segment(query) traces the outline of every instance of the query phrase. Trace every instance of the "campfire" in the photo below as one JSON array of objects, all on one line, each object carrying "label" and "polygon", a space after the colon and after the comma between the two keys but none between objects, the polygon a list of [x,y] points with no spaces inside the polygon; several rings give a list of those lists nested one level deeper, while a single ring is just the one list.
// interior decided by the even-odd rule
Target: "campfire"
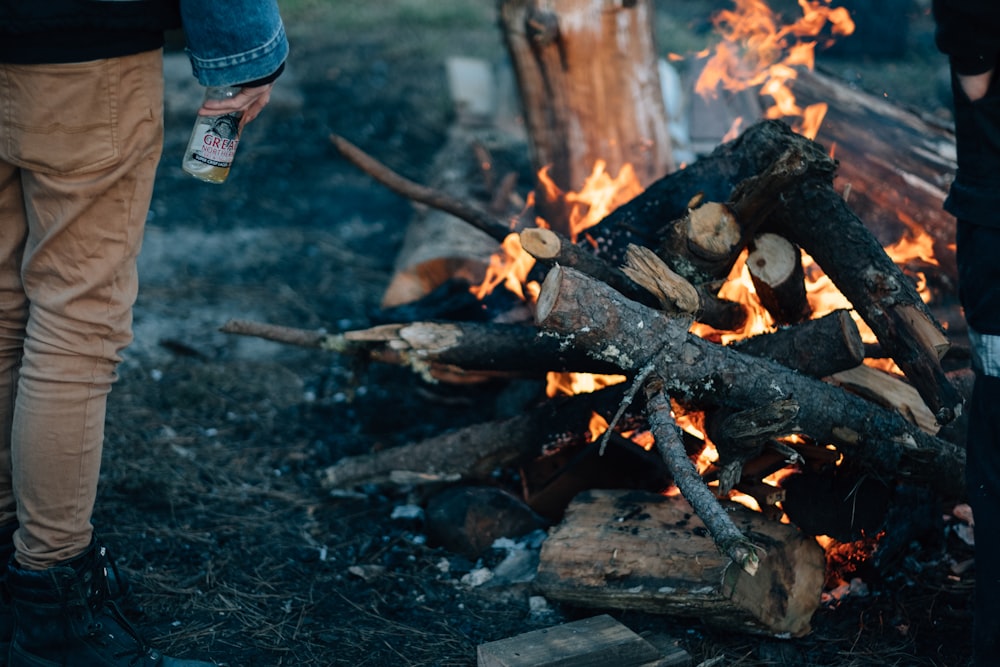
[{"label": "campfire", "polygon": [[[235,321],[226,330],[331,349],[385,363],[406,363],[429,382],[474,383],[544,378],[545,389],[522,413],[376,454],[341,461],[327,470],[325,483],[332,491],[376,483],[426,487],[515,478],[522,502],[554,525],[542,549],[537,584],[550,597],[579,605],[694,615],[742,630],[787,636],[804,635],[819,603],[843,594],[860,562],[890,562],[912,535],[897,512],[958,499],[963,495],[962,390],[968,363],[938,315],[956,310],[949,275],[953,252],[943,224],[928,224],[926,200],[939,207],[949,160],[896,142],[873,160],[856,147],[870,129],[834,118],[830,143],[819,142],[846,95],[863,102],[864,120],[948,142],[942,131],[812,73],[815,47],[854,30],[848,13],[819,0],[799,0],[803,17],[785,24],[758,0],[741,0],[714,19],[722,39],[713,51],[694,56],[703,66],[692,90],[707,97],[753,89],[771,103],[755,119],[734,118],[715,149],[677,170],[665,129],[647,110],[664,108],[663,95],[633,84],[654,71],[647,2],[618,3],[594,17],[581,2],[564,1],[548,12],[527,1],[500,3],[505,34],[518,79],[533,165],[531,190],[520,196],[516,169],[501,177],[499,154],[523,144],[503,141],[478,119],[450,138],[438,187],[422,186],[392,172],[339,136],[332,139],[343,155],[384,184],[429,209],[410,237],[414,243],[442,243],[441,229],[458,238],[447,253],[407,247],[410,263],[387,291],[383,325],[331,335]],[[888,163],[903,172],[902,185],[883,197],[864,169]],[[811,95],[830,99],[801,103],[791,91],[802,81]],[[605,109],[595,87],[622,104]]]}]

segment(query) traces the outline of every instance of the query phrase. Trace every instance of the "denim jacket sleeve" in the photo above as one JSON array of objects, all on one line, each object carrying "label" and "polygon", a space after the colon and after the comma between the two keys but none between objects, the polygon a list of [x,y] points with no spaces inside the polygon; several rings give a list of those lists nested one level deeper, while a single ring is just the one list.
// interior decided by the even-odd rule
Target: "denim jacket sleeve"
[{"label": "denim jacket sleeve", "polygon": [[275,0],[181,0],[180,4],[187,44],[187,51],[195,77],[204,86],[235,85],[265,78],[277,71],[287,58],[289,47],[282,20]]}]

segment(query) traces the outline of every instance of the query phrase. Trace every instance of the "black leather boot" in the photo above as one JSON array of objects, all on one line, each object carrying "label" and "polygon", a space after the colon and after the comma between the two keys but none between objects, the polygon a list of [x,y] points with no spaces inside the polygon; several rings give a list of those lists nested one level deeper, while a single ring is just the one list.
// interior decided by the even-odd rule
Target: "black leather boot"
[{"label": "black leather boot", "polygon": [[12,561],[9,566],[7,581],[15,616],[15,628],[10,653],[9,667],[50,667],[57,665],[64,667],[212,667],[211,663],[177,659],[165,656],[148,646],[110,597],[107,556],[103,547],[93,544],[86,552],[55,567],[40,571],[24,570]]},{"label": "black leather boot", "polygon": [[0,667],[7,667],[7,658],[13,634],[14,622],[14,617],[9,594],[6,587],[6,579],[8,563],[14,554],[13,535],[18,526],[17,520],[0,527]]}]

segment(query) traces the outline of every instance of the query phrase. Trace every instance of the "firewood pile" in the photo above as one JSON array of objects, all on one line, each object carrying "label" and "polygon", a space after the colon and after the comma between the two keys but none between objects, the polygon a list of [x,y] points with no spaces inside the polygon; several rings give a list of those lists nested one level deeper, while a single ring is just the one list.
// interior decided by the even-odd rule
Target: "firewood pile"
[{"label": "firewood pile", "polygon": [[[462,170],[447,170],[453,180],[440,187],[423,186],[393,172],[340,136],[332,139],[340,154],[391,189],[425,208],[422,218],[458,234],[463,251],[471,255],[514,239],[535,263],[529,274],[539,291],[486,304],[471,294],[486,268],[453,260],[429,262],[431,277],[406,275],[404,293],[387,299],[383,322],[369,329],[331,334],[249,322],[229,322],[223,330],[323,349],[380,363],[405,364],[429,382],[465,383],[575,373],[620,377],[622,381],[592,392],[540,398],[514,416],[442,433],[427,440],[340,461],[324,471],[323,485],[332,492],[375,486],[432,490],[455,485],[495,485],[497,470],[516,470],[523,503],[555,525],[542,549],[537,585],[547,596],[573,604],[698,616],[731,628],[773,635],[798,636],[806,634],[826,578],[824,552],[811,535],[829,534],[844,542],[896,528],[884,525],[897,489],[918,486],[941,498],[962,498],[964,462],[962,419],[964,367],[948,373],[943,362],[956,352],[947,331],[835,183],[840,167],[827,148],[794,132],[781,120],[765,120],[685,167],[661,177],[575,238],[555,227],[536,227],[532,207],[514,196],[514,180],[488,173],[489,188],[472,188]],[[750,314],[745,304],[718,296],[737,263],[745,262],[761,305],[776,326],[767,333],[724,343],[722,333],[741,330]],[[816,317],[807,298],[801,253],[807,253],[847,300],[878,343],[866,343],[847,308]],[[444,161],[454,163],[456,153],[482,166],[489,154],[480,134],[452,136]],[[826,484],[850,490],[832,502],[837,518],[828,524],[809,515],[807,506],[824,500],[813,491]],[[699,469],[694,461],[711,445],[718,455],[710,467]],[[732,506],[735,491],[755,499],[757,511]],[[872,357],[892,361],[897,373],[887,373],[864,363]],[[797,485],[768,481],[783,469]],[[589,425],[597,414],[606,428],[592,436]]]}]

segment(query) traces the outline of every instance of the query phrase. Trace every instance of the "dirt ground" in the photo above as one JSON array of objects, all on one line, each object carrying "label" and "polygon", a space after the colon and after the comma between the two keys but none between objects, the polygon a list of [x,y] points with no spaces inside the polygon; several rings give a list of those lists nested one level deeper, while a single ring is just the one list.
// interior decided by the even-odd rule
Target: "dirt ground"
[{"label": "dirt ground", "polygon": [[[491,417],[491,403],[426,385],[403,368],[375,365],[359,369],[350,358],[218,332],[231,317],[337,332],[371,325],[413,209],[336,155],[327,137],[335,131],[417,182],[429,179],[428,168],[453,118],[442,62],[447,55],[504,58],[491,3],[352,0],[348,2],[283,3],[294,50],[270,109],[245,133],[232,176],[225,186],[202,184],[182,174],[179,165],[198,92],[184,71],[183,55],[169,53],[167,138],[141,263],[143,283],[135,315],[136,343],[129,349],[111,400],[105,462],[95,523],[134,585],[146,634],[170,654],[208,659],[231,666],[473,666],[477,644],[599,613],[557,605],[529,608],[530,583],[495,589],[465,585],[460,579],[476,564],[427,542],[419,522],[392,514],[414,500],[402,494],[374,493],[335,498],[321,490],[317,473],[340,458],[390,447]],[[950,574],[946,558],[956,546],[943,538],[911,546],[896,578],[872,583],[872,593],[817,612],[812,635],[789,642],[717,632],[694,621],[606,610],[634,630],[667,633],[692,655],[695,665],[965,665],[971,580]],[[905,55],[831,60],[831,68],[858,85],[946,116],[938,59],[932,54],[925,3],[916,1]],[[690,1],[659,4],[657,27],[663,51],[685,51],[710,38],[708,13],[725,2]]]}]

